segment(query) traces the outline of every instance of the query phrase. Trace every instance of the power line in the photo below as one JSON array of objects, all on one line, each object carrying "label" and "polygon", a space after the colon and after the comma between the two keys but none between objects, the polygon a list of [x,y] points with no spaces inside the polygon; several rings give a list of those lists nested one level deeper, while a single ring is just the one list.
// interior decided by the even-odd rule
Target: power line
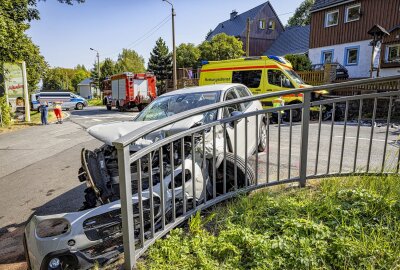
[{"label": "power line", "polygon": [[[137,39],[126,46],[124,48],[128,47],[129,48],[130,48],[136,43],[141,40],[148,35],[149,35],[149,33],[153,34],[156,31],[162,26],[170,20],[170,15],[169,15],[163,19],[163,20],[158,23],[152,28],[147,31],[147,33],[146,33]],[[109,53],[102,55],[105,56],[113,56],[117,54],[119,54],[120,50]]]}]

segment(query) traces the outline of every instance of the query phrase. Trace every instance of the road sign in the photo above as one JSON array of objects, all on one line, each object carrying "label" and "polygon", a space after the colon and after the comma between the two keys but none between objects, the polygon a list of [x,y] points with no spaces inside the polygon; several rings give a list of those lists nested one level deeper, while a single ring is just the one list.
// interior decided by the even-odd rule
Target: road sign
[{"label": "road sign", "polygon": [[23,91],[24,87],[23,80],[23,74],[21,64],[7,63],[4,64],[5,85],[6,95],[7,93],[9,99],[14,98],[23,97]]}]

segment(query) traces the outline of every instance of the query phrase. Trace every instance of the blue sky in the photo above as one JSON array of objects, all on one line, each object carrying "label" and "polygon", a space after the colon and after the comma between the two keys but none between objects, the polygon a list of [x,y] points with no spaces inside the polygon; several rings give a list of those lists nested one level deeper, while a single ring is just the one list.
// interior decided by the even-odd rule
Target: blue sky
[{"label": "blue sky", "polygon": [[[88,0],[83,4],[71,6],[60,4],[55,0],[48,0],[38,2],[38,8],[40,12],[41,20],[32,22],[31,27],[28,31],[28,35],[32,37],[34,43],[40,46],[41,52],[52,67],[56,66],[73,68],[78,64],[84,64],[87,68],[91,68],[95,60],[95,52],[88,50],[91,46],[99,51],[101,60],[108,56],[115,60],[123,48],[130,48],[135,50],[147,60],[156,41],[160,36],[166,41],[168,46],[172,49],[170,10],[170,5],[160,0]],[[176,28],[176,44],[192,42],[197,45],[203,41],[208,31],[215,28],[218,23],[228,19],[230,12],[235,9],[240,13],[266,2],[262,0],[170,0],[174,5],[177,15],[175,20]],[[302,0],[270,0],[284,25]]]}]

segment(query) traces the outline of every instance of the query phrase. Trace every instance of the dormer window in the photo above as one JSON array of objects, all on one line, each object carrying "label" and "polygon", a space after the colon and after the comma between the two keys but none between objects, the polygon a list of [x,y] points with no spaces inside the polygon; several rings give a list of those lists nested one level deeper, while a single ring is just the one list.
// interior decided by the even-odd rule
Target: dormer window
[{"label": "dormer window", "polygon": [[325,16],[325,27],[329,27],[338,25],[339,14],[339,10],[335,10],[333,11],[327,12]]},{"label": "dormer window", "polygon": [[266,21],[264,20],[259,20],[259,29],[265,29],[266,25]]},{"label": "dormer window", "polygon": [[345,20],[346,23],[356,21],[360,19],[361,9],[361,4],[356,4],[358,5],[354,5],[346,7]]},{"label": "dormer window", "polygon": [[276,26],[275,21],[271,20],[270,20],[268,24],[268,29],[271,30],[275,30],[275,24]]}]

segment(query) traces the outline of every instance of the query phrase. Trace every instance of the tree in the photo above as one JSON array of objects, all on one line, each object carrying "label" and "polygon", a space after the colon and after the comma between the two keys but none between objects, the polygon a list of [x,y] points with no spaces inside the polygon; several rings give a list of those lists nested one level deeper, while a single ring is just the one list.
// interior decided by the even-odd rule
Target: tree
[{"label": "tree", "polygon": [[143,57],[139,55],[136,51],[129,49],[123,49],[121,54],[119,54],[118,59],[116,65],[116,71],[121,72],[127,72],[140,73],[145,72],[144,59]]},{"label": "tree", "polygon": [[73,69],[69,69],[57,67],[56,68],[52,68],[47,71],[43,78],[43,90],[52,90],[57,91],[62,90],[71,91],[75,91],[75,89],[73,85],[71,80],[74,74],[74,70]]},{"label": "tree", "polygon": [[99,81],[98,66],[97,61],[93,64],[93,68],[90,71],[90,77],[92,80],[92,84],[97,88],[99,88]]},{"label": "tree", "polygon": [[290,54],[292,55],[286,55],[285,58],[287,60],[292,64],[294,70],[297,71],[306,71],[311,70],[311,66],[312,64],[309,58],[305,55],[296,55]]},{"label": "tree", "polygon": [[288,26],[299,26],[310,25],[311,21],[311,17],[310,10],[313,5],[315,1],[316,0],[304,0],[296,10],[292,17],[288,19]]},{"label": "tree", "polygon": [[77,70],[82,70],[87,71],[86,67],[82,64],[83,65],[78,64],[74,69]]},{"label": "tree", "polygon": [[205,41],[199,45],[199,47],[201,54],[201,59],[208,60],[223,60],[239,58],[244,54],[242,42],[233,36],[229,36],[224,33],[216,35],[209,41]]},{"label": "tree", "polygon": [[157,85],[160,90],[160,93],[164,93],[166,89],[166,80],[171,78],[172,72],[172,57],[166,44],[164,40],[160,37],[156,42],[155,46],[150,54],[148,65],[148,71],[153,72],[157,79]]},{"label": "tree", "polygon": [[114,74],[117,73],[116,70],[115,64],[113,60],[109,58],[107,58],[101,63],[100,67],[101,75],[101,81],[105,80],[108,76],[109,77]]},{"label": "tree", "polygon": [[[41,55],[39,49],[26,34],[25,31],[29,29],[29,24],[32,20],[36,20],[40,19],[38,10],[36,8],[37,0],[0,0],[0,72],[3,73],[3,66],[5,62],[11,62],[26,61],[29,89],[31,92],[35,89],[40,79],[43,75],[47,68],[47,64]],[[2,110],[3,123],[10,123],[10,115],[8,106],[5,102],[5,98],[0,98],[0,106]],[[81,3],[85,0],[58,0],[60,3],[73,4],[73,2]]]},{"label": "tree", "polygon": [[194,44],[190,43],[185,44],[184,42],[177,47],[176,51],[177,67],[179,68],[190,67],[195,68],[197,67],[200,56],[200,51]]},{"label": "tree", "polygon": [[76,69],[75,67],[74,72],[75,70],[74,74],[71,79],[71,83],[75,91],[78,92],[78,84],[84,80],[90,77],[90,72],[87,71],[83,69]]}]

